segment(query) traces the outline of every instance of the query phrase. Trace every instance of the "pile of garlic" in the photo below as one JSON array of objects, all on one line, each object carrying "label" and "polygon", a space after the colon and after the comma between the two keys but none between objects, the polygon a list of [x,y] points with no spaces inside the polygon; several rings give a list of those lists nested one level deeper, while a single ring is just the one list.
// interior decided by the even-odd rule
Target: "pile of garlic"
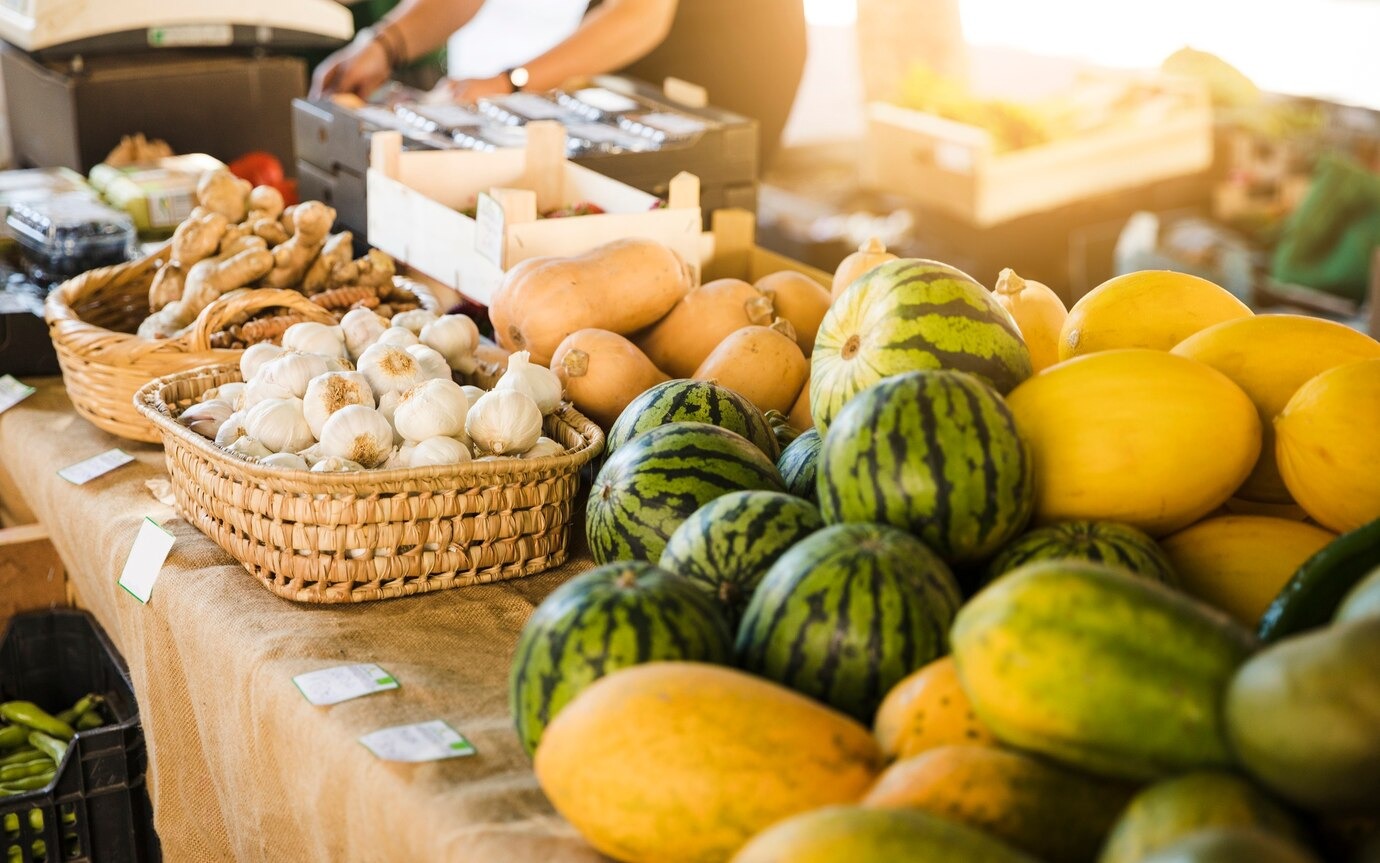
[{"label": "pile of garlic", "polygon": [[560,381],[550,369],[529,363],[527,352],[514,353],[493,391],[456,384],[452,372],[469,373],[477,367],[478,329],[470,317],[411,310],[386,319],[367,309],[350,311],[337,327],[303,321],[285,331],[281,347],[262,342],[245,350],[239,363],[244,383],[226,384],[205,393],[202,401],[183,412],[178,421],[226,450],[268,466],[322,472],[443,466],[477,459],[550,456],[565,452],[558,442],[541,436],[543,417],[559,408],[563,394]]}]

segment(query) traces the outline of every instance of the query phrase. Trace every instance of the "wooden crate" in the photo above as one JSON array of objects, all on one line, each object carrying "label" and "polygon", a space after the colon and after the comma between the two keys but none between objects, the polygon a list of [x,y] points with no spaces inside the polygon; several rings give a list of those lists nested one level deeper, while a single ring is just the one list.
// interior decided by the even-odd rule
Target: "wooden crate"
[{"label": "wooden crate", "polygon": [[774,272],[789,271],[801,273],[813,279],[827,289],[832,287],[832,274],[755,245],[755,214],[741,209],[729,208],[715,211],[711,218],[711,231],[704,234],[704,244],[701,252],[703,281],[724,278],[737,278],[751,283]]},{"label": "wooden crate", "polygon": [[978,226],[988,226],[1095,196],[1207,170],[1213,159],[1212,109],[1205,93],[1200,88],[1165,82],[1182,96],[1176,109],[1140,117],[1126,124],[1101,128],[1033,147],[998,154],[987,132],[976,127],[886,103],[871,103],[867,110],[867,130],[862,169],[864,186],[910,197],[922,205],[958,217]]},{"label": "wooden crate", "polygon": [[[671,179],[666,208],[654,209],[658,199],[565,159],[565,132],[559,123],[542,122],[527,124],[527,147],[489,152],[453,151],[403,151],[399,132],[377,132],[371,138],[371,164],[366,176],[369,243],[479,303],[488,304],[507,270],[524,259],[549,255],[574,255],[619,238],[638,237],[656,240],[669,246],[693,263],[698,261],[702,229],[698,178],[685,172]],[[604,209],[606,214],[539,220],[538,213],[580,202],[592,202]],[[477,204],[476,219],[458,211]]]},{"label": "wooden crate", "polygon": [[17,613],[60,607],[70,604],[67,594],[65,572],[62,562],[50,541],[46,528],[37,523],[0,528],[0,631],[11,617]]}]

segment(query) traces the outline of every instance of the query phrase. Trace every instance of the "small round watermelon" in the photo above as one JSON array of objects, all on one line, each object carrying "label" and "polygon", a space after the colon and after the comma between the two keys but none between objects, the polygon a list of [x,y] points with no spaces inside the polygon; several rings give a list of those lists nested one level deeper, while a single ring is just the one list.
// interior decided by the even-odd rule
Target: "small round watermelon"
[{"label": "small round watermelon", "polygon": [[590,493],[587,506],[586,534],[591,553],[597,564],[623,560],[657,561],[668,539],[681,523],[703,505],[729,492],[744,490],[785,491],[779,473],[763,452],[738,434],[716,426],[694,422],[675,422],[653,428],[628,441],[600,469]]},{"label": "small round watermelon", "polygon": [[800,691],[868,724],[890,688],[908,674],[947,652],[947,633],[962,599],[946,565],[920,541],[907,532],[879,524],[842,524],[821,529],[794,546],[772,566],[754,594],[738,630],[734,653],[741,668]]},{"label": "small round watermelon", "polygon": [[1004,395],[1032,374],[1031,356],[1012,317],[986,288],[962,271],[938,262],[921,259],[897,259],[869,270],[838,297],[821,321],[811,359],[810,402],[815,425],[825,433],[846,403],[859,393],[888,376],[916,370],[948,369],[972,373]]},{"label": "small round watermelon", "polygon": [[1024,564],[1036,561],[1067,559],[1084,560],[1116,567],[1172,586],[1177,584],[1177,576],[1167,555],[1150,536],[1132,526],[1116,522],[1079,520],[1057,523],[1033,529],[1013,540],[992,559],[987,568],[987,581],[992,580]]},{"label": "small round watermelon", "polygon": [[722,604],[732,624],[739,620],[757,585],[773,563],[793,545],[824,525],[815,505],[794,495],[765,491],[742,491],[723,495],[695,511],[671,536],[658,562],[661,567],[691,580]]},{"label": "small round watermelon", "polygon": [[741,435],[756,445],[773,461],[779,456],[779,446],[773,428],[760,410],[740,394],[709,381],[674,379],[657,385],[645,391],[628,404],[608,432],[605,444],[605,455],[611,456],[631,439],[650,429],[673,422],[699,422],[720,427]]},{"label": "small round watermelon", "polygon": [[530,756],[535,750],[545,728],[569,701],[596,679],[619,669],[652,661],[694,661],[726,664],[732,657],[732,634],[722,612],[712,599],[686,579],[644,562],[624,562],[597,567],[567,582],[547,597],[529,618],[519,639],[509,681],[510,706],[521,742]]},{"label": "small round watermelon", "polygon": [[1034,504],[1032,459],[1001,396],[976,378],[963,372],[929,371],[892,376],[862,393],[845,407],[824,440],[816,478],[821,511],[826,522],[876,522],[911,530],[950,564],[985,560],[1024,528]]},{"label": "small round watermelon", "polygon": [[822,440],[817,429],[811,428],[800,435],[785,448],[777,462],[778,469],[789,492],[811,501],[817,500],[816,473],[819,453],[822,445]]},{"label": "small round watermelon", "polygon": [[802,433],[791,425],[787,417],[779,411],[771,409],[766,411],[763,415],[772,430],[778,446],[782,451]]}]

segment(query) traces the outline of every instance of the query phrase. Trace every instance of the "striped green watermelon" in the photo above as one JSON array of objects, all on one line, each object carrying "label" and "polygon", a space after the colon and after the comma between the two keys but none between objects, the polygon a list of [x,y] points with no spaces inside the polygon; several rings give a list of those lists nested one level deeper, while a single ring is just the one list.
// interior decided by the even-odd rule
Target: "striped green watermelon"
[{"label": "striped green watermelon", "polygon": [[725,664],[732,656],[732,634],[718,604],[688,580],[643,562],[623,562],[598,567],[569,581],[548,596],[530,616],[519,639],[509,681],[510,706],[520,739],[529,756],[534,752],[546,726],[567,703],[594,680],[619,669],[651,661],[683,660]]},{"label": "striped green watermelon", "polygon": [[1134,527],[1116,522],[1087,520],[1061,522],[1033,529],[1013,540],[992,559],[987,568],[988,582],[1024,564],[1035,561],[1066,559],[1084,560],[1112,566],[1171,585],[1177,585],[1177,576],[1168,557],[1151,537]]},{"label": "striped green watermelon", "polygon": [[772,566],[753,596],[738,631],[734,652],[741,667],[818,699],[868,724],[888,689],[906,675],[947,652],[947,632],[961,601],[959,590],[945,564],[916,537],[890,526],[867,524],[844,524],[824,528],[794,546]]},{"label": "striped green watermelon", "polygon": [[737,622],[761,579],[774,562],[793,545],[824,525],[817,508],[813,504],[792,495],[767,491],[741,491],[723,495],[695,511],[671,536],[658,562],[662,568],[690,579],[719,601],[725,608],[731,623]]},{"label": "striped green watermelon", "polygon": [[778,469],[789,492],[803,498],[813,501],[817,500],[816,473],[819,453],[822,445],[822,440],[817,429],[811,428],[800,435],[785,448],[777,462]]},{"label": "striped green watermelon", "polygon": [[835,301],[821,322],[811,360],[810,401],[815,422],[823,434],[849,399],[887,376],[916,370],[949,369],[973,373],[1004,395],[1033,373],[1030,354],[1013,319],[986,288],[961,271],[942,263],[920,259],[900,259],[877,266],[858,279]]},{"label": "striped green watermelon", "polygon": [[984,560],[1021,531],[1030,516],[1034,504],[1032,459],[1001,396],[975,377],[958,371],[923,371],[893,376],[863,392],[844,408],[823,442],[817,472],[818,500],[826,522],[876,522],[911,530],[950,564]]},{"label": "striped green watermelon", "polygon": [[674,422],[648,430],[625,444],[601,468],[588,497],[586,529],[588,544],[596,563],[624,560],[658,560],[670,535],[701,506],[728,492],[743,490],[784,491],[778,471],[759,449],[735,432],[704,423]]},{"label": "striped green watermelon", "polygon": [[773,432],[775,438],[780,449],[783,450],[800,435],[801,431],[792,426],[785,415],[774,409],[766,410],[763,415]]},{"label": "striped green watermelon", "polygon": [[605,442],[605,454],[610,457],[629,440],[647,430],[673,422],[701,422],[727,429],[744,437],[756,445],[773,461],[779,456],[779,446],[771,425],[755,405],[734,391],[711,382],[681,379],[673,379],[648,389],[628,404],[610,429]]}]

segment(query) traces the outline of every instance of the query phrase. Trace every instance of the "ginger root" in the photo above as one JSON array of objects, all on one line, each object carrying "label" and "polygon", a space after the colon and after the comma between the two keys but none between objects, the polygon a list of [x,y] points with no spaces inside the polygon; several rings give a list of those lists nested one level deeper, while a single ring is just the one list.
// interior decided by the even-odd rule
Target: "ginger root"
[{"label": "ginger root", "polygon": [[286,229],[275,219],[262,218],[248,223],[253,234],[265,240],[270,249],[284,243],[291,238]]},{"label": "ginger root", "polygon": [[185,284],[185,270],[178,261],[174,260],[161,266],[155,275],[149,290],[149,301],[150,311],[156,313],[172,302],[180,299],[183,293]]},{"label": "ginger root", "polygon": [[261,238],[242,234],[224,243],[218,256],[199,261],[187,271],[181,298],[170,302],[144,321],[139,328],[139,336],[156,338],[175,336],[192,323],[204,308],[225,292],[248,285],[272,270],[273,256]]},{"label": "ginger root", "polygon": [[395,263],[390,256],[378,249],[370,249],[364,257],[349,262],[332,270],[327,282],[327,288],[359,285],[371,287],[380,287],[391,284],[392,279],[396,272]]},{"label": "ginger root", "polygon": [[249,198],[252,187],[249,182],[236,177],[226,168],[204,173],[197,184],[196,196],[200,207],[223,216],[231,223],[241,223],[249,212]]},{"label": "ginger root", "polygon": [[272,250],[273,267],[263,278],[260,285],[271,288],[290,288],[300,284],[308,269],[322,250],[337,212],[323,202],[309,201],[294,208],[293,217],[295,231],[289,239]]},{"label": "ginger root", "polygon": [[321,252],[305,274],[302,285],[303,291],[309,295],[322,291],[331,286],[333,272],[339,267],[349,264],[351,260],[353,240],[353,232],[345,231],[333,235],[326,241]]},{"label": "ginger root", "polygon": [[277,220],[285,208],[285,201],[280,191],[272,186],[259,185],[253,188],[249,194],[248,204],[249,208],[245,220],[251,224],[261,219]]}]

